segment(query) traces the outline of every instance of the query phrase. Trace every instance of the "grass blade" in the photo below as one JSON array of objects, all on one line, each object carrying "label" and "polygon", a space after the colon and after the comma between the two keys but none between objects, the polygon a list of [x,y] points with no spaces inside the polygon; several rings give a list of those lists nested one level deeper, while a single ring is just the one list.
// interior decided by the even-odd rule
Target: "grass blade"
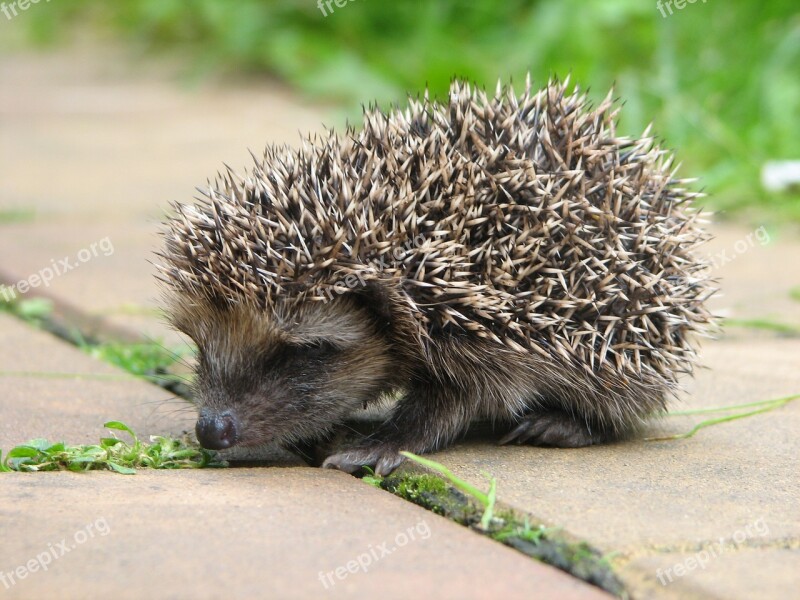
[{"label": "grass blade", "polygon": [[[669,436],[645,438],[645,441],[651,442],[656,441],[667,441],[691,438],[700,430],[717,424],[736,420],[767,412],[783,406],[794,400],[800,399],[800,394],[763,402],[745,404],[728,408],[731,410],[748,406],[763,406],[755,410],[706,420],[699,423],[687,432]],[[705,409],[700,409],[706,412],[719,412],[719,410]]]},{"label": "grass blade", "polygon": [[459,478],[443,465],[429,459],[421,457],[410,452],[402,451],[400,454],[419,464],[439,473],[452,483],[456,487],[462,491],[472,496],[477,500],[485,507],[489,505],[489,497],[484,493],[474,486]]}]

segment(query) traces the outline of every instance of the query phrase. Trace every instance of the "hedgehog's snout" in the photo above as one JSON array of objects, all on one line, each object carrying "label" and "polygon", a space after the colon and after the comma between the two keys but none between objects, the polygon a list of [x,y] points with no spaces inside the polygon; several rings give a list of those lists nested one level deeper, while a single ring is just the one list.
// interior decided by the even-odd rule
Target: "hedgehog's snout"
[{"label": "hedgehog's snout", "polygon": [[237,444],[239,433],[239,425],[236,417],[231,411],[220,412],[205,408],[201,412],[195,428],[197,438],[202,447],[207,449],[218,450],[229,448]]}]

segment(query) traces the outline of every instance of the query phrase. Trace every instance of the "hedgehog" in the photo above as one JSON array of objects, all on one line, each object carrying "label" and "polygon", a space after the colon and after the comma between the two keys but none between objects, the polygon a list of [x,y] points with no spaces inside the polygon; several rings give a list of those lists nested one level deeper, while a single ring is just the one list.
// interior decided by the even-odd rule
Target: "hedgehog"
[{"label": "hedgehog", "polygon": [[363,127],[304,138],[300,147],[270,146],[245,174],[228,168],[208,183],[194,203],[175,203],[162,231],[165,242],[158,265],[171,325],[194,341],[197,351],[194,402],[198,408],[197,439],[209,450],[277,443],[289,446],[324,440],[361,410],[389,402],[387,417],[369,434],[331,452],[322,465],[355,474],[365,466],[387,475],[404,460],[400,452],[429,453],[453,443],[476,421],[490,422],[500,441],[556,447],[581,447],[624,439],[676,395],[681,374],[691,374],[697,360],[697,340],[709,334],[715,320],[704,305],[715,289],[696,247],[709,238],[691,180],[677,177],[671,153],[662,149],[647,130],[637,139],[616,135],[619,105],[612,93],[595,105],[581,89],[555,79],[536,91],[528,80],[521,94],[499,83],[495,94],[455,79],[445,100],[437,101],[425,93],[385,112],[373,104],[363,110]]}]

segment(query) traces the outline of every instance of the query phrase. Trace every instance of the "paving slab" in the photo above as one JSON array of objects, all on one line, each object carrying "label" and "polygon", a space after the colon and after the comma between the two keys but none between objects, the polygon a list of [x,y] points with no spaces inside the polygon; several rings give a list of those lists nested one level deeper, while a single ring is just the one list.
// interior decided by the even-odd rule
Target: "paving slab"
[{"label": "paving slab", "polygon": [[50,473],[4,475],[0,495],[0,589],[7,598],[219,598],[405,598],[419,596],[449,598],[529,597],[533,589],[547,597],[590,599],[610,596],[448,521],[339,472],[306,468],[140,472],[136,475]]}]

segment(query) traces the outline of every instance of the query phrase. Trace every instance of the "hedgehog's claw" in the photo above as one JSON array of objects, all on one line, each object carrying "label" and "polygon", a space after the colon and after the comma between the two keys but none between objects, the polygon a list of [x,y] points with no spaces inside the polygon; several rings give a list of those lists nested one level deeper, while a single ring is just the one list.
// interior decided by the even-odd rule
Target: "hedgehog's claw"
[{"label": "hedgehog's claw", "polygon": [[331,455],[322,464],[322,468],[334,468],[349,473],[354,474],[366,467],[373,468],[377,476],[387,476],[405,460],[396,450],[383,446],[378,447],[371,447],[355,448]]},{"label": "hedgehog's claw", "polygon": [[600,441],[592,433],[586,425],[564,413],[554,412],[533,414],[525,418],[509,433],[498,442],[502,445],[512,443],[559,447],[582,447],[591,445]]}]

